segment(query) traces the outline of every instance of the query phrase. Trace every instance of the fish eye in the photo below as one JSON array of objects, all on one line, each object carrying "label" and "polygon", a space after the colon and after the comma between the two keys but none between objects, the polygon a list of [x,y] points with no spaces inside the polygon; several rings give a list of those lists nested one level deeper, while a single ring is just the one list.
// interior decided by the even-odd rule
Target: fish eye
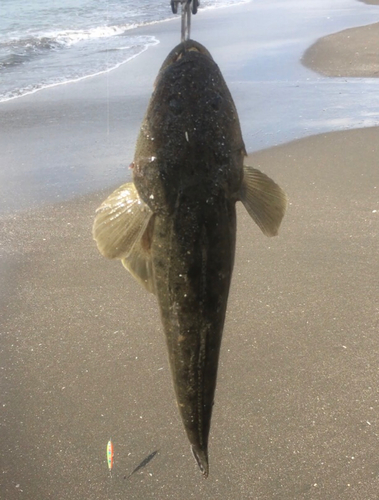
[{"label": "fish eye", "polygon": [[182,114],[184,108],[183,106],[183,102],[175,96],[174,96],[169,99],[168,104],[170,111],[176,116]]},{"label": "fish eye", "polygon": [[222,103],[222,97],[217,93],[215,93],[212,97],[209,102],[213,110],[218,111],[221,109]]}]

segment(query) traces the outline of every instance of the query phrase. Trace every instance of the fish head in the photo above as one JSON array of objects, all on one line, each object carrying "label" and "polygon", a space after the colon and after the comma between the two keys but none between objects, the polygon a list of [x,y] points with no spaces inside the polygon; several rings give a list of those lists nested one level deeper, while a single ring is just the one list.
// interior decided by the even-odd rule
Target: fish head
[{"label": "fish head", "polygon": [[203,196],[224,190],[226,195],[237,192],[242,182],[243,170],[243,159],[246,154],[237,113],[233,100],[220,70],[207,49],[197,42],[189,40],[180,44],[172,50],[163,63],[155,82],[155,87],[138,137],[134,161],[133,179],[140,196],[154,212],[171,212],[174,208],[178,193],[190,189],[196,190]]},{"label": "fish head", "polygon": [[188,58],[189,54],[191,56],[190,52],[201,54],[209,59],[209,60],[214,62],[213,58],[208,50],[201,44],[193,40],[189,40],[182,42],[178,45],[171,51],[163,62],[157,77],[154,84],[154,88],[156,88],[166,69],[172,65],[179,61],[183,58]]}]

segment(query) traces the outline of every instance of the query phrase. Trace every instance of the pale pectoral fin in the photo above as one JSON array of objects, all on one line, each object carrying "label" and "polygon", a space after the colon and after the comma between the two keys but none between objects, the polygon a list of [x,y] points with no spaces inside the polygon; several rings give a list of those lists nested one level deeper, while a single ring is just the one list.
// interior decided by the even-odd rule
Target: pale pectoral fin
[{"label": "pale pectoral fin", "polygon": [[123,185],[112,193],[102,204],[97,210],[93,228],[93,235],[100,253],[106,257],[112,259],[123,259],[129,256],[133,248],[143,235],[148,225],[152,212],[148,206],[141,200],[133,183],[129,183]]},{"label": "pale pectoral fin", "polygon": [[287,197],[284,191],[271,179],[266,175],[254,168],[249,166],[244,166],[244,177],[239,196],[249,214],[266,236],[274,236],[278,234],[278,230],[286,210],[287,204]]},{"label": "pale pectoral fin", "polygon": [[142,236],[136,243],[127,257],[123,258],[122,261],[123,266],[131,273],[133,277],[151,293],[156,293],[150,249],[151,244],[151,240],[154,224],[154,217],[151,217],[149,223]]}]

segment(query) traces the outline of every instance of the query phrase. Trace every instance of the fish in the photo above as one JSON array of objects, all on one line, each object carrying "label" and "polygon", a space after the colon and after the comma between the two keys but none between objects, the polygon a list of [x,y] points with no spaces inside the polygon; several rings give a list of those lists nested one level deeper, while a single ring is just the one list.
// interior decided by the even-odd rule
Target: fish
[{"label": "fish", "polygon": [[178,409],[196,461],[203,475],[207,477],[209,472],[208,443],[216,385],[219,356],[229,291],[234,262],[236,235],[236,203],[241,200],[249,214],[265,235],[276,236],[288,203],[286,194],[274,181],[254,167],[243,165],[246,152],[236,107],[220,70],[207,48],[191,39],[181,43],[172,50],[163,63],[154,84],[154,89],[137,139],[134,158],[131,165],[133,180],[117,189],[98,207],[93,228],[93,235],[101,254],[110,259],[118,259],[139,283],[156,296],[167,345],[169,361]]}]

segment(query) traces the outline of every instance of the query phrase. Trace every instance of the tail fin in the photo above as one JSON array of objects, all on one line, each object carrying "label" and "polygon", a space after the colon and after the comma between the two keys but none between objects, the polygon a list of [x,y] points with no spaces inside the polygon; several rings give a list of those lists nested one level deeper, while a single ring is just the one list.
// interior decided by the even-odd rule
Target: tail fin
[{"label": "tail fin", "polygon": [[208,454],[207,449],[204,450],[195,445],[191,445],[191,449],[194,457],[199,467],[201,472],[205,478],[207,478],[209,473]]}]

